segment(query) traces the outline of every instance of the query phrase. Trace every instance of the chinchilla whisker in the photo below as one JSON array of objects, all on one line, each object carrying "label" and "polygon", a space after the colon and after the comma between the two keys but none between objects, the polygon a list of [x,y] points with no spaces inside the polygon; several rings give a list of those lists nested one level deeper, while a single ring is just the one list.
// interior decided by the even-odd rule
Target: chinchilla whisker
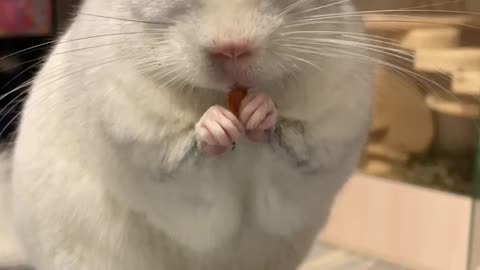
[{"label": "chinchilla whisker", "polygon": [[116,20],[120,21],[124,21],[140,23],[146,24],[163,25],[169,25],[176,22],[178,21],[172,19],[164,18],[165,21],[149,21],[132,19],[126,18],[122,18],[110,16],[81,12],[78,13],[78,15],[94,17],[99,18]]},{"label": "chinchilla whisker", "polygon": [[348,3],[352,0],[342,0],[335,2],[309,9],[296,12],[291,14],[294,15],[311,12],[316,11],[330,7],[338,5],[345,3]]},{"label": "chinchilla whisker", "polygon": [[402,72],[410,77],[418,79],[418,82],[423,84],[424,87],[426,83],[434,86],[449,95],[454,96],[450,91],[436,81],[418,73],[386,61],[371,56],[367,56],[363,54],[353,52],[347,49],[343,50],[338,48],[340,46],[337,44],[331,44],[331,49],[314,47],[310,46],[311,47],[290,44],[292,45],[284,45],[291,48],[293,50],[302,53],[309,53],[315,55],[334,57],[352,59],[359,61],[364,61],[385,67],[392,70]]},{"label": "chinchilla whisker", "polygon": [[58,42],[55,40],[46,42],[29,47],[4,56],[0,57],[0,60],[6,59],[10,57],[22,55],[32,52],[47,46],[57,44],[55,45],[65,44],[78,41],[83,41],[93,39],[97,39],[105,37],[119,36],[126,35],[130,35],[153,34],[158,34],[164,32],[156,31],[144,31],[128,32],[124,32],[104,34],[95,35],[82,37]]}]

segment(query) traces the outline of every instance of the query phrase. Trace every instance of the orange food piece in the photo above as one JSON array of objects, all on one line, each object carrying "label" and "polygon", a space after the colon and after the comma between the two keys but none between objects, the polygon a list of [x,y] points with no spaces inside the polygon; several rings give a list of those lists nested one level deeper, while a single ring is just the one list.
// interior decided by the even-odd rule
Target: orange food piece
[{"label": "orange food piece", "polygon": [[243,99],[247,96],[248,92],[248,89],[243,87],[236,87],[228,94],[227,101],[227,107],[229,111],[230,111],[238,117],[239,115],[240,105]]}]

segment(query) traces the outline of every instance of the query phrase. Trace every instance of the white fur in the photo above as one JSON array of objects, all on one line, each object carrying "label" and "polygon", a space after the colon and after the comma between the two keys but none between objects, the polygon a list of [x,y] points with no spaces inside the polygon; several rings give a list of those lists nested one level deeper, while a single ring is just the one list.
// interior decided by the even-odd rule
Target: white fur
[{"label": "white fur", "polygon": [[[81,10],[86,13],[150,21],[171,14],[180,22],[166,27],[166,36],[136,35],[121,35],[67,42],[72,39],[109,33],[143,31],[157,26],[79,15],[52,54],[92,46],[98,48],[51,56],[36,79],[25,108],[15,149],[13,170],[14,202],[16,220],[25,246],[37,270],[145,270],[150,269],[201,270],[239,269],[293,270],[305,256],[315,235],[327,219],[334,197],[355,166],[368,129],[370,109],[370,68],[367,64],[345,59],[318,58],[313,62],[326,70],[320,71],[299,63],[275,58],[271,51],[280,50],[271,42],[285,18],[275,15],[294,0],[273,1],[243,0],[232,1],[216,0],[104,0],[87,0]],[[277,105],[280,117],[301,121],[306,126],[304,136],[287,129],[284,134],[299,155],[304,155],[312,170],[306,171],[296,166],[290,156],[265,144],[254,144],[246,140],[239,142],[236,150],[217,157],[196,152],[194,125],[209,107],[223,103],[226,83],[215,79],[210,66],[202,57],[202,49],[214,36],[229,37],[225,34],[247,35],[259,44],[257,76],[248,79],[257,87],[253,90],[269,94]],[[301,69],[289,80],[274,61],[282,61],[290,70]],[[174,77],[179,78],[189,86],[182,88],[174,84],[161,86]],[[239,8],[249,15],[243,19],[234,9]],[[345,31],[362,31],[355,27],[343,26]],[[172,77],[158,78],[170,69]],[[188,8],[197,4],[203,7],[197,11]],[[264,14],[263,9],[273,7],[271,14]],[[167,42],[152,46],[160,39]]]},{"label": "white fur", "polygon": [[15,229],[12,223],[11,202],[10,168],[11,169],[10,151],[5,151],[0,153],[0,269],[9,269],[9,267],[14,266],[27,265],[28,263],[25,258],[24,253],[18,240],[15,233]]}]

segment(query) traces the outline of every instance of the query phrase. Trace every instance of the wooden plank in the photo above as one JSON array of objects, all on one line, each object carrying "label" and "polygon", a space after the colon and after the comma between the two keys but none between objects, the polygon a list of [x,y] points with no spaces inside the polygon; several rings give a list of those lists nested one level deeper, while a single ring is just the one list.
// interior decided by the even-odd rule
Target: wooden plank
[{"label": "wooden plank", "polygon": [[466,0],[466,10],[470,11],[471,12],[480,12],[480,1],[476,0]]},{"label": "wooden plank", "polygon": [[415,56],[415,69],[428,72],[445,72],[452,73],[457,71],[470,70],[480,70],[480,48],[457,48],[453,49],[421,49],[416,51]]},{"label": "wooden plank", "polygon": [[457,71],[452,74],[452,89],[455,93],[460,94],[467,95],[480,96],[480,71]]},{"label": "wooden plank", "polygon": [[425,28],[415,29],[408,31],[403,35],[399,41],[400,46],[404,48],[412,50],[425,49],[453,48],[460,46],[461,40],[461,36],[462,30],[457,27],[447,27],[443,28]]},{"label": "wooden plank", "polygon": [[480,26],[480,16],[452,15],[416,15],[419,13],[405,12],[407,13],[371,14],[363,15],[363,20],[368,31],[381,32],[400,32],[409,31],[413,29],[426,28],[442,28],[452,26],[457,26],[463,28],[472,28]]},{"label": "wooden plank", "polygon": [[409,158],[409,154],[402,152],[397,149],[393,149],[387,145],[379,143],[369,143],[366,147],[366,151],[369,155],[378,157],[391,160],[398,162],[406,163],[407,162]]},{"label": "wooden plank", "polygon": [[470,198],[431,190],[383,179],[357,174],[347,184],[338,197],[328,225],[321,235],[322,241],[366,255],[385,260],[411,269],[422,270],[457,270],[466,269],[468,249],[471,202]]},{"label": "wooden plank", "polygon": [[436,95],[428,95],[426,99],[427,106],[433,110],[440,113],[449,115],[454,116],[466,118],[470,118],[474,119],[479,117],[479,106],[478,102],[468,101],[457,98],[446,99]]}]

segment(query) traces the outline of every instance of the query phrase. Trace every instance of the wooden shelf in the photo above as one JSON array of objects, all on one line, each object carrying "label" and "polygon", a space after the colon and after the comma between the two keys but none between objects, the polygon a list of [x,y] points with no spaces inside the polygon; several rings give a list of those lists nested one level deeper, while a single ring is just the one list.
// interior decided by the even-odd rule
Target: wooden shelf
[{"label": "wooden shelf", "polygon": [[465,95],[480,96],[480,71],[474,71],[460,71],[452,73],[452,89],[454,93]]},{"label": "wooden shelf", "polygon": [[398,162],[403,162],[401,163],[407,162],[409,157],[408,154],[398,151],[395,149],[389,148],[387,145],[377,144],[372,143],[366,146],[366,153],[372,156],[392,160]]},{"label": "wooden shelf", "polygon": [[479,104],[474,102],[466,101],[452,97],[451,99],[445,99],[435,95],[429,95],[426,99],[427,106],[433,110],[443,114],[465,118],[474,118],[472,119],[478,118],[479,114]]},{"label": "wooden shelf", "polygon": [[415,58],[415,69],[428,72],[446,72],[451,73],[459,71],[472,70],[480,70],[480,48],[455,48],[451,49],[421,49],[416,51]]},{"label": "wooden shelf", "polygon": [[407,32],[398,38],[400,46],[404,48],[412,50],[425,49],[455,48],[460,46],[462,29],[454,27],[446,27],[444,28],[425,28],[415,29]]}]

